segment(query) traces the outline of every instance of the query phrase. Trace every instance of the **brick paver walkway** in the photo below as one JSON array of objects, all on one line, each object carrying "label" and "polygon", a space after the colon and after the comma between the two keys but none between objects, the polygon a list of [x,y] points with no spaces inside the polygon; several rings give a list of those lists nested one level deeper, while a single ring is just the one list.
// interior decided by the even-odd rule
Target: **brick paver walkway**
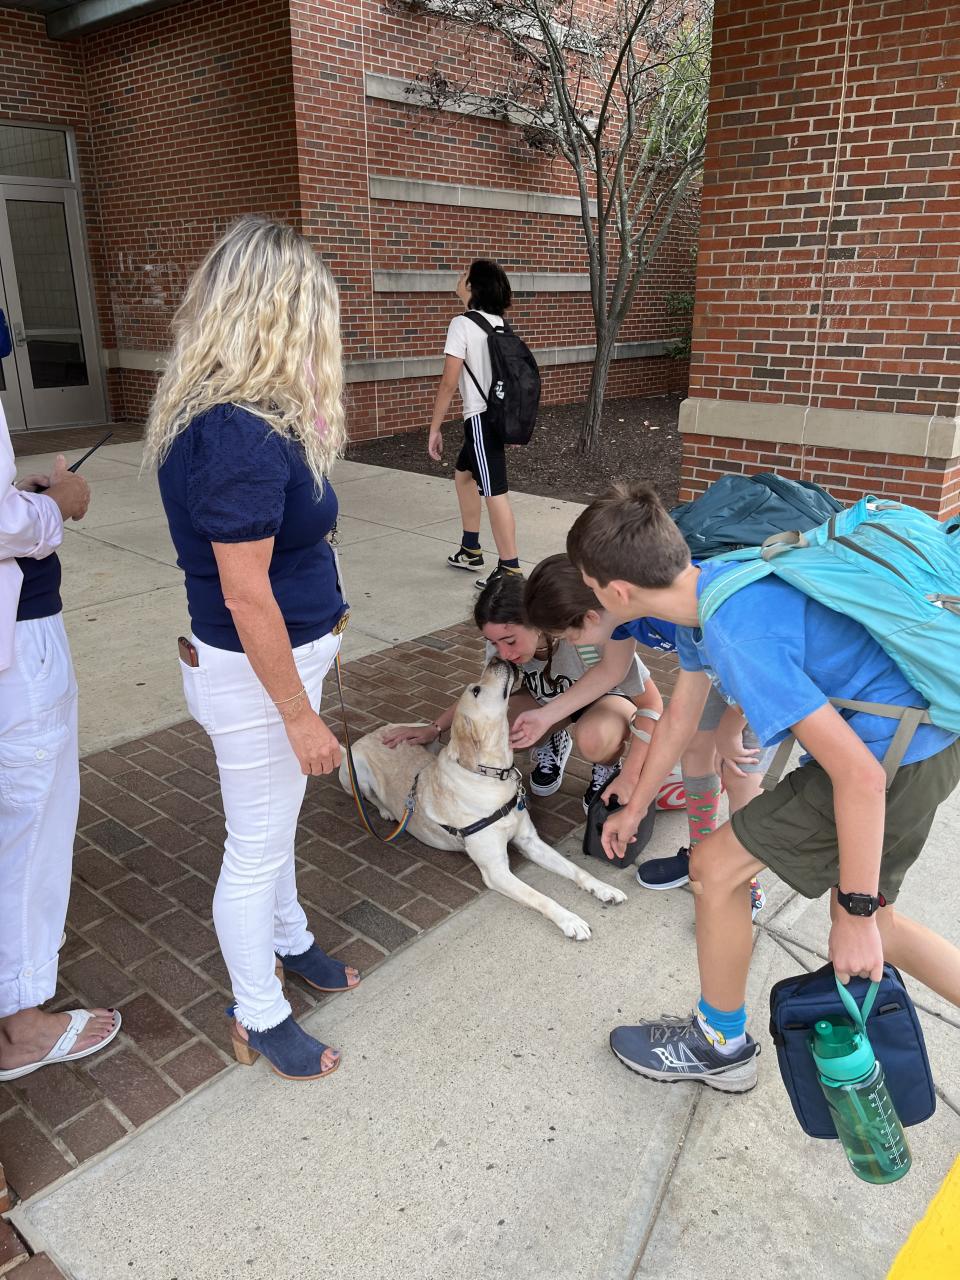
[{"label": "brick paver walkway", "polygon": [[[223,819],[212,749],[202,729],[191,721],[88,757],[82,762],[82,796],[68,925],[55,1008],[89,1004],[118,1007],[123,1013],[123,1030],[112,1047],[79,1064],[46,1069],[0,1088],[0,1155],[11,1189],[25,1198],[121,1139],[232,1064],[226,1007],[230,989],[211,921],[212,896],[221,861]],[[475,898],[483,887],[478,871],[465,856],[426,849],[407,836],[391,847],[381,845],[361,829],[352,802],[333,777],[309,780],[297,845],[299,889],[319,944],[339,958],[367,972],[391,953]],[[357,660],[344,666],[351,732],[361,733],[383,722],[431,720],[478,675],[483,645],[466,623]],[[534,804],[533,815],[545,839],[558,841],[582,822],[581,797],[589,767],[573,758],[559,794]],[[298,1017],[319,1002],[294,978],[287,989]],[[333,682],[327,681],[327,718],[335,725]]]},{"label": "brick paver walkway", "polygon": [[50,429],[46,430],[17,432],[10,434],[15,456],[21,457],[33,454],[64,453],[72,456],[76,453],[90,447],[102,438],[108,430],[114,433],[108,445],[139,441],[143,435],[143,426],[119,423],[100,427]]}]

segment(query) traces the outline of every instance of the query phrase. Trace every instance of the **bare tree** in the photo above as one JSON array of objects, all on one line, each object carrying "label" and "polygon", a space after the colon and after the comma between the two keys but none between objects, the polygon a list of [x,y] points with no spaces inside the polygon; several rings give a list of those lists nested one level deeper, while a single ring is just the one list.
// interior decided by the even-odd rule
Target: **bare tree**
[{"label": "bare tree", "polygon": [[530,148],[565,159],[575,178],[589,266],[592,308],[596,332],[596,354],[580,438],[580,451],[591,451],[596,443],[605,388],[618,336],[639,285],[697,185],[702,170],[708,90],[712,0],[467,0],[386,0],[395,10],[429,15],[441,23],[466,24],[481,48],[481,34],[502,48],[504,71],[497,84],[454,81],[438,65],[411,88],[420,101],[442,108],[503,119],[518,127]]}]

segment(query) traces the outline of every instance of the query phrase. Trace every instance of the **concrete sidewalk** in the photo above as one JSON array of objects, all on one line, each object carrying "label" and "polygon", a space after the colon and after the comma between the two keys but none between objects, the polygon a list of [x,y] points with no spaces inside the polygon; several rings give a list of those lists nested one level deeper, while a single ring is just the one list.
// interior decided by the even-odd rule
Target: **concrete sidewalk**
[{"label": "concrete sidewalk", "polygon": [[[253,1069],[229,1068],[133,1134],[17,1208],[12,1219],[35,1251],[46,1250],[75,1280],[188,1280],[253,1275],[284,1280],[325,1273],[343,1280],[474,1280],[620,1280],[699,1277],[728,1264],[773,1277],[881,1278],[960,1149],[960,1017],[957,1010],[917,988],[940,1098],[936,1117],[910,1133],[915,1165],[902,1184],[874,1189],[853,1177],[837,1145],[807,1140],[792,1116],[765,1027],[767,992],[776,979],[823,963],[827,923],[826,902],[807,903],[769,875],[748,996],[752,1031],[763,1044],[760,1087],[742,1099],[641,1081],[615,1061],[605,1043],[610,1026],[633,1017],[689,1009],[697,988],[690,894],[643,892],[628,873],[601,868],[599,875],[628,889],[628,904],[608,909],[545,872],[523,871],[530,881],[591,921],[594,940],[574,945],[540,917],[487,892],[380,965],[358,991],[314,1010],[305,1025],[344,1050],[343,1068],[328,1081],[298,1086],[276,1078],[261,1060]],[[150,481],[136,484],[137,448],[123,444],[90,461],[97,499],[84,525],[67,535],[64,557],[69,622],[84,699],[100,713],[83,721],[85,751],[184,719],[177,671],[166,640],[184,628],[183,590]],[[459,531],[450,482],[343,463],[334,479],[344,515],[345,571],[357,626],[348,632],[355,656],[463,620],[475,595],[471,582],[449,572],[442,560]],[[958,942],[956,863],[960,802],[951,799],[901,900],[903,908]],[[530,562],[561,547],[576,506],[520,495],[516,501],[521,547]],[[650,854],[673,852],[685,834],[682,819],[659,818]]]}]

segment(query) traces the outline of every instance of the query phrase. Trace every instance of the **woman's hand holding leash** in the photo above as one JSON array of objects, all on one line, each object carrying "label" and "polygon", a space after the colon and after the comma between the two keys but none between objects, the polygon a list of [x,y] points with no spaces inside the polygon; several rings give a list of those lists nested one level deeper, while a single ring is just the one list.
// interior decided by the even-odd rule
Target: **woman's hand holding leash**
[{"label": "woman's hand holding leash", "polygon": [[341,744],[322,720],[307,703],[300,712],[284,722],[288,738],[299,761],[302,773],[309,775],[329,774],[339,767],[341,759]]}]

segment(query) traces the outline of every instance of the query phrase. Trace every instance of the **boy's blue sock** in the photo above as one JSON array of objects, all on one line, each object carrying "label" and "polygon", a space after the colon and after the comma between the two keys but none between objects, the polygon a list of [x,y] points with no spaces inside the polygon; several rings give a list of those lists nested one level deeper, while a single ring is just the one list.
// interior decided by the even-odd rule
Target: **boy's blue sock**
[{"label": "boy's blue sock", "polygon": [[503,568],[519,572],[519,557],[509,559],[499,558],[499,565]]},{"label": "boy's blue sock", "polygon": [[474,532],[462,531],[461,545],[465,550],[480,551],[480,538],[479,531]]},{"label": "boy's blue sock", "polygon": [[734,1011],[723,1011],[712,1006],[701,995],[697,1008],[697,1015],[702,1030],[716,1050],[722,1054],[727,1055],[734,1053],[745,1044],[746,1013],[744,1004]]}]

